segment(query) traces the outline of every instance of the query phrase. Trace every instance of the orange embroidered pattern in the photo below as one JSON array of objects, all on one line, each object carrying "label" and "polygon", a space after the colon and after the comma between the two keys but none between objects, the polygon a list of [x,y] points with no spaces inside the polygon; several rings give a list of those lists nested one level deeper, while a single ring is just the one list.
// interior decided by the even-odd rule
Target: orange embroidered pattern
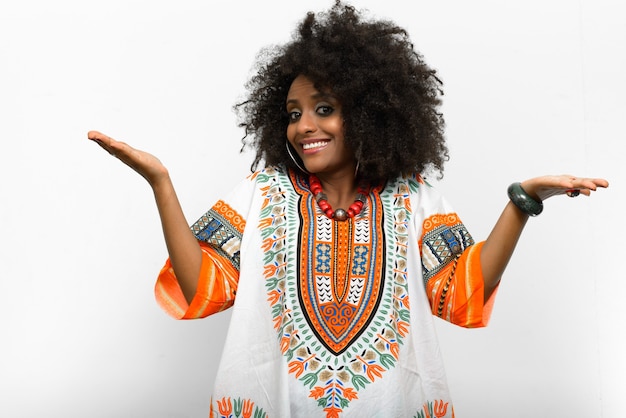
[{"label": "orange embroidered pattern", "polygon": [[[264,198],[259,225],[265,252],[265,269],[266,289],[280,348],[287,362],[289,372],[310,390],[309,396],[315,400],[328,417],[337,417],[353,401],[358,400],[358,392],[373,382],[382,378],[385,372],[396,365],[403,340],[409,333],[409,304],[407,288],[406,249],[408,234],[410,185],[403,181],[390,185],[384,193],[373,190],[363,211],[354,219],[344,222],[335,222],[327,218],[317,206],[304,180],[292,174],[287,178],[267,170],[256,178],[263,185]],[[301,216],[286,217],[285,213],[297,213]]]},{"label": "orange embroidered pattern", "polygon": [[450,213],[448,214],[440,214],[434,215],[424,220],[422,236],[419,246],[422,253],[421,255],[424,272],[424,279],[425,285],[433,277],[437,275],[443,268],[451,268],[451,262],[456,258],[461,255],[464,249],[474,244],[473,239],[460,220],[456,213]]},{"label": "orange embroidered pattern", "polygon": [[[418,413],[412,417],[414,418],[440,418],[445,417],[448,409],[449,403],[442,400],[436,400],[433,402],[428,402],[423,405],[423,410],[416,412]],[[451,407],[452,418],[454,418],[454,412]]]},{"label": "orange embroidered pattern", "polygon": [[380,235],[368,232],[370,224],[377,222],[371,220],[370,215],[380,219],[381,215],[379,211],[366,211],[363,215],[344,222],[336,222],[326,217],[316,216],[312,219],[307,216],[310,210],[306,206],[311,203],[306,199],[302,199],[300,213],[303,213],[301,249],[298,287],[300,302],[312,329],[322,344],[334,355],[344,352],[361,334],[367,326],[379,304],[383,282],[382,263],[375,264],[382,256],[382,245],[378,245]]},{"label": "orange embroidered pattern", "polygon": [[232,208],[225,202],[220,200],[204,215],[191,226],[192,231],[198,240],[203,241],[211,245],[221,254],[227,257],[231,262],[235,268],[239,269],[241,239],[246,223],[244,219]]},{"label": "orange embroidered pattern", "polygon": [[420,246],[425,286],[433,314],[455,324],[466,327],[473,327],[484,326],[489,316],[489,309],[484,302],[484,288],[480,258],[480,252],[483,242],[475,244],[473,239],[456,214],[452,213],[444,215],[435,215],[426,219],[423,223],[422,241]]},{"label": "orange embroidered pattern", "polygon": [[229,418],[268,418],[268,416],[263,409],[256,406],[251,400],[239,398],[233,399],[229,397],[225,397],[215,403],[217,403],[218,412],[213,409],[213,401],[211,405],[210,417]]}]

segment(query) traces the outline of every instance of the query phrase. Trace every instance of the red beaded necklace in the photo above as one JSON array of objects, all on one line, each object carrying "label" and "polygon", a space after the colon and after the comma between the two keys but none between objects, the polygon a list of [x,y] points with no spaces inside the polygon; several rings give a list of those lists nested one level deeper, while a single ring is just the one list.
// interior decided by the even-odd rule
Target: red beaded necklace
[{"label": "red beaded necklace", "polygon": [[309,186],[318,205],[328,218],[340,221],[345,221],[346,219],[355,217],[363,208],[367,200],[367,196],[369,193],[369,188],[363,184],[359,184],[357,191],[357,195],[354,201],[347,210],[341,209],[334,210],[328,202],[326,194],[323,192],[321,183],[317,176],[310,174],[309,179]]}]

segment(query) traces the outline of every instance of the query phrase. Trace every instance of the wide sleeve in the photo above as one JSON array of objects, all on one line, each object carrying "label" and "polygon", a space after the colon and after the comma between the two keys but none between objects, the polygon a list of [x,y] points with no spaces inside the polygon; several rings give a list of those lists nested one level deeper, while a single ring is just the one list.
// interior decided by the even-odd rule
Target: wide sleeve
[{"label": "wide sleeve", "polygon": [[234,303],[239,277],[241,242],[246,223],[246,219],[253,196],[254,181],[252,175],[237,186],[227,199],[217,201],[206,213],[190,227],[199,242],[202,252],[202,262],[195,295],[190,304],[186,301],[169,259],[165,263],[158,276],[155,287],[155,296],[158,303],[165,312],[176,319],[191,319],[202,318],[229,308]]},{"label": "wide sleeve", "polygon": [[480,255],[484,242],[475,242],[458,216],[444,199],[432,190],[431,186],[422,183],[421,188],[426,190],[421,194],[422,214],[421,236],[419,242],[423,273],[424,284],[433,315],[460,326],[469,328],[486,326],[489,321],[497,289],[493,292],[488,300],[484,300],[484,283]]}]

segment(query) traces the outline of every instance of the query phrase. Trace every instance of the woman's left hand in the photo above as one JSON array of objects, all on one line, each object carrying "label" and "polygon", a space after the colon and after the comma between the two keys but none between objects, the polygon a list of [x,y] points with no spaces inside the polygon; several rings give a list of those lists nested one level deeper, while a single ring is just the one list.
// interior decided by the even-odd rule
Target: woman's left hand
[{"label": "woman's left hand", "polygon": [[522,188],[532,197],[538,201],[542,201],[555,195],[566,194],[572,197],[582,194],[588,196],[599,187],[606,188],[609,184],[607,180],[599,178],[594,178],[578,177],[570,175],[548,175],[527,180],[521,183]]}]

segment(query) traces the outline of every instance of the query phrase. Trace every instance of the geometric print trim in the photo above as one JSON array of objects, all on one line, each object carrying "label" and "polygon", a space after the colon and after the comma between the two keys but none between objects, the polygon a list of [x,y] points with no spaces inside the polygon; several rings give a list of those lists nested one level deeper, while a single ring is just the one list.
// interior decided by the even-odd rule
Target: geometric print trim
[{"label": "geometric print trim", "polygon": [[424,221],[423,226],[424,232],[421,245],[422,257],[423,276],[425,284],[449,263],[453,261],[462,254],[465,248],[474,244],[474,240],[460,220],[456,213],[452,213],[443,215],[439,214],[432,216]]},{"label": "geometric print trim", "polygon": [[[310,390],[309,395],[325,413],[327,418],[337,418],[353,402],[358,402],[360,392],[397,365],[400,351],[410,331],[410,306],[408,294],[407,247],[410,216],[410,190],[419,186],[405,178],[387,184],[384,190],[374,187],[367,197],[367,203],[357,218],[338,227],[319,210],[305,179],[281,167],[269,167],[254,176],[263,193],[259,225],[263,246],[265,287],[279,347],[286,361],[289,374]],[[335,325],[333,321],[325,321],[323,315],[316,318],[316,312],[324,313],[323,304],[329,301],[344,308],[362,300],[357,317],[363,323],[354,334],[350,334],[348,345],[331,348],[333,330],[324,330],[322,326]],[[345,254],[333,254],[332,249],[338,237],[354,246]],[[332,274],[335,256],[342,260],[343,274]],[[330,318],[341,318],[332,308]],[[371,246],[372,236],[379,241]],[[346,329],[334,328],[339,334]]]},{"label": "geometric print trim", "polygon": [[207,212],[191,226],[191,230],[198,240],[206,242],[214,248],[219,253],[229,260],[234,267],[238,270],[240,269],[240,248],[243,231],[245,227],[245,220],[231,207],[225,202],[220,200]]}]

